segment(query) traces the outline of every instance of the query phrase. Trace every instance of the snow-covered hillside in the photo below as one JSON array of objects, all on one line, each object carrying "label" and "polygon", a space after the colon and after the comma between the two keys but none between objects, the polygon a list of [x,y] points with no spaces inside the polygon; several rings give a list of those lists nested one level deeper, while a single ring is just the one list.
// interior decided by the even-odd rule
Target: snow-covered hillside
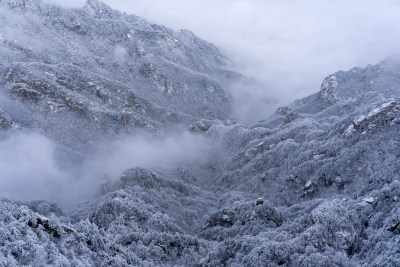
[{"label": "snow-covered hillside", "polygon": [[229,69],[229,62],[214,45],[200,39],[188,30],[175,31],[149,22],[138,16],[122,14],[95,0],[88,0],[82,9],[66,9],[31,0],[0,0],[0,194],[0,259],[0,266],[395,266],[400,265],[400,176],[400,139],[400,58],[392,57],[375,65],[338,72],[326,77],[317,93],[281,108],[251,128],[236,122],[231,117],[235,108],[229,95],[230,85],[246,84],[246,78]]}]

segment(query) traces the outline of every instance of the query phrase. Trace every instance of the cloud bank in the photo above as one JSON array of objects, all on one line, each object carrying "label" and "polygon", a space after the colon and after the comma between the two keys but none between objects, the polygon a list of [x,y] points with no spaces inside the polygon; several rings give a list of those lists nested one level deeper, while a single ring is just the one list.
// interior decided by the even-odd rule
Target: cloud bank
[{"label": "cloud bank", "polygon": [[36,133],[18,133],[4,137],[0,141],[0,196],[15,199],[34,199],[39,197],[47,199],[59,196],[60,192],[67,181],[68,175],[60,170],[54,156],[55,144],[43,136]]},{"label": "cloud bank", "polygon": [[0,197],[24,200],[51,199],[65,206],[71,206],[98,193],[104,176],[112,180],[117,179],[125,169],[136,167],[149,168],[172,168],[176,166],[183,166],[192,162],[205,163],[210,154],[211,147],[202,136],[190,134],[186,132],[174,134],[164,138],[153,138],[142,136],[119,137],[112,141],[103,141],[93,145],[93,151],[84,157],[79,164],[72,156],[61,152],[56,144],[44,135],[38,133],[22,131],[0,136]]}]

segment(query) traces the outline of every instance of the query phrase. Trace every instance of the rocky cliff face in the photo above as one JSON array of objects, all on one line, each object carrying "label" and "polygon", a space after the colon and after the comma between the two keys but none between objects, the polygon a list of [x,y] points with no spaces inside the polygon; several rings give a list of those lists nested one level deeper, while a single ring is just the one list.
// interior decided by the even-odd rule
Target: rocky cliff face
[{"label": "rocky cliff face", "polygon": [[[175,32],[165,27],[152,24],[137,16],[122,14],[97,1],[89,0],[82,9],[63,9],[32,0],[0,0],[0,72],[2,81],[0,99],[0,145],[19,133],[39,130],[53,141],[59,154],[58,163],[74,169],[73,160],[63,161],[63,157],[71,157],[78,161],[86,158],[98,139],[108,143],[122,135],[139,138],[139,132],[152,137],[153,147],[160,147],[158,161],[137,167],[140,157],[154,157],[154,151],[144,151],[137,142],[135,148],[144,154],[132,159],[132,167],[118,169],[116,177],[100,176],[90,183],[96,194],[66,210],[51,201],[25,201],[4,199],[0,201],[0,265],[105,266],[398,266],[400,262],[397,246],[400,236],[399,200],[400,196],[399,170],[400,62],[395,56],[376,65],[337,72],[324,78],[319,92],[282,108],[253,127],[246,127],[229,119],[231,106],[226,87],[245,78],[228,69],[228,61],[215,46],[200,39],[187,30]],[[178,141],[158,142],[159,138],[169,137],[182,128],[186,129],[184,135],[178,135]],[[167,150],[177,146],[180,157],[173,161],[161,150]],[[0,160],[13,153],[7,145],[0,147]],[[62,193],[66,188],[53,187]],[[1,181],[9,179],[4,172]]]}]

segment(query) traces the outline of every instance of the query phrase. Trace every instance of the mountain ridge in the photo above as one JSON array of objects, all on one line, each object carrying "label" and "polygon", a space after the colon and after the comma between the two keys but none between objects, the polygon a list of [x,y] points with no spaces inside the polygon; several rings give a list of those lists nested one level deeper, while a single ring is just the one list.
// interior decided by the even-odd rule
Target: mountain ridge
[{"label": "mountain ridge", "polygon": [[[400,120],[400,61],[394,56],[377,64],[334,73],[324,79],[318,92],[283,107],[254,126],[245,126],[231,119],[233,106],[229,94],[229,84],[246,84],[246,78],[228,68],[228,59],[213,45],[184,30],[176,32],[136,16],[115,11],[97,0],[87,0],[83,9],[67,9],[46,4],[38,0],[2,0],[0,4],[0,78],[0,142],[1,194],[16,188],[21,200],[2,198],[0,202],[0,265],[103,266],[391,266],[400,264],[398,249],[400,226],[399,140]],[[79,197],[80,202],[63,208],[52,200],[22,200],[24,196],[33,196],[39,189],[70,199]]]}]

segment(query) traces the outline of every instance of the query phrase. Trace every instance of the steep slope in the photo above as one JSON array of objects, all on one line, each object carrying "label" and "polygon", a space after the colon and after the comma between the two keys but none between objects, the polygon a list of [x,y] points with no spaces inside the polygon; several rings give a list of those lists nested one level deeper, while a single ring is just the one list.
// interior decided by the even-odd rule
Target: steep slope
[{"label": "steep slope", "polygon": [[[399,126],[400,108],[399,95],[400,61],[395,56],[374,66],[353,69],[347,72],[341,71],[327,77],[322,83],[320,92],[297,101],[289,107],[279,108],[275,115],[250,129],[237,125],[231,127],[222,139],[232,140],[233,135],[243,143],[217,177],[217,185],[228,187],[223,192],[239,192],[258,200],[253,202],[254,213],[247,213],[252,204],[245,204],[235,201],[235,196],[228,198],[219,211],[211,216],[201,235],[212,240],[225,241],[205,259],[208,265],[235,265],[260,266],[264,265],[313,266],[360,266],[395,266],[399,264],[399,254],[392,246],[398,242],[399,220],[398,216],[399,202]],[[228,130],[218,131],[218,135]]]},{"label": "steep slope", "polygon": [[[337,193],[350,194],[355,192],[360,193],[359,189],[371,190],[374,185],[381,186],[387,181],[378,176],[384,175],[394,180],[398,180],[396,149],[400,110],[399,93],[399,61],[393,58],[372,66],[368,66],[364,69],[355,68],[347,72],[341,71],[327,77],[322,83],[320,92],[296,102],[289,107],[279,108],[275,115],[246,131],[250,131],[252,138],[247,137],[247,132],[242,138],[249,141],[238,154],[233,157],[226,167],[230,171],[220,176],[220,183],[235,188],[265,194],[280,194],[289,190],[295,190],[296,194],[287,197],[273,198],[278,204],[288,204],[306,197]],[[377,185],[373,180],[382,181]],[[243,180],[234,178],[243,176]],[[378,170],[386,171],[378,174]],[[378,159],[380,164],[375,163]]]},{"label": "steep slope", "polygon": [[[97,1],[87,1],[83,9],[65,9],[44,4],[39,1],[11,1],[1,1],[2,7],[0,45],[0,54],[2,61],[0,67],[0,74],[3,78],[2,90],[7,97],[12,94],[13,105],[7,105],[11,100],[7,100],[0,104],[5,111],[23,126],[41,128],[54,137],[70,146],[74,146],[91,141],[107,132],[115,134],[122,132],[132,133],[139,128],[155,131],[177,124],[189,124],[198,118],[217,119],[226,119],[230,113],[230,98],[220,85],[226,81],[226,76],[241,78],[239,74],[227,70],[227,61],[215,46],[200,39],[187,30],[175,32],[165,27],[152,24],[137,16],[122,14]],[[65,133],[65,123],[79,124]],[[25,113],[38,115],[32,121],[32,116]],[[79,132],[75,132],[73,128],[79,128]]]}]

